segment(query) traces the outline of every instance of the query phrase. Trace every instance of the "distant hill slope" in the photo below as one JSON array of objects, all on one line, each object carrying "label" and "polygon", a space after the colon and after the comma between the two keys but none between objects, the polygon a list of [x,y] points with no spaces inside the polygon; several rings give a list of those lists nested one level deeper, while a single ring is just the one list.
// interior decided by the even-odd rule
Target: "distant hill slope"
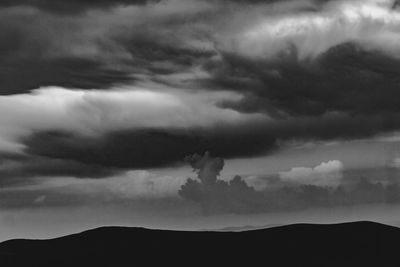
[{"label": "distant hill slope", "polygon": [[205,231],[210,231],[229,232],[239,232],[244,231],[257,230],[269,228],[274,227],[283,226],[280,224],[268,224],[266,225],[260,226],[252,225],[236,226],[220,228],[213,230],[215,229],[209,229],[211,230],[205,229]]},{"label": "distant hill slope", "polygon": [[313,266],[323,267],[328,266],[340,267],[345,266],[375,266],[379,267],[392,266],[400,266],[400,229],[393,227],[370,222],[356,222],[343,224],[327,225],[297,224],[266,229],[240,232],[190,232],[151,230],[140,228],[108,227],[100,228],[60,238],[48,240],[10,240],[0,244],[0,266],[122,266],[243,266],[247,267],[260,266],[302,266],[306,267]]}]

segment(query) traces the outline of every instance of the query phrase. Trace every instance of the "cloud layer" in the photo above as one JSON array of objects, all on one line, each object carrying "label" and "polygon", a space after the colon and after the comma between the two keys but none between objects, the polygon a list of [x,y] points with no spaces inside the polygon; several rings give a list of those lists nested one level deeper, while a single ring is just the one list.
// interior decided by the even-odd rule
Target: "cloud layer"
[{"label": "cloud layer", "polygon": [[[187,1],[180,0],[140,1],[119,0],[113,1],[22,1],[3,1],[0,5],[0,30],[4,36],[0,42],[0,140],[1,170],[15,181],[31,172],[37,175],[71,175],[77,177],[104,177],[131,169],[170,166],[181,162],[185,156],[206,151],[227,158],[248,157],[271,153],[290,141],[303,142],[367,138],[400,130],[399,58],[400,14],[396,2],[388,0],[290,1],[221,1],[217,0]],[[287,177],[298,171],[317,173],[318,169],[291,170]],[[42,165],[47,160],[52,163],[51,167]],[[10,183],[9,179],[3,178],[2,184]]]}]

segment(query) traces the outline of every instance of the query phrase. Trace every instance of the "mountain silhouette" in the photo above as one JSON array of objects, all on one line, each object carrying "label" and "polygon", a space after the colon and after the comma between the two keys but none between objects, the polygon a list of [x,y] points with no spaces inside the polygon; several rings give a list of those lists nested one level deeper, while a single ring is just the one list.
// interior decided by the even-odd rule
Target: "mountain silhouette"
[{"label": "mountain silhouette", "polygon": [[329,266],[341,267],[346,266],[377,266],[381,267],[392,266],[400,266],[400,228],[369,222],[347,223],[327,225],[299,224],[276,227],[266,229],[237,232],[193,232],[158,230],[152,230],[141,228],[115,227],[105,227],[63,237],[47,240],[27,240],[19,239],[6,241],[0,244],[0,266],[138,266],[215,266],[219,265],[226,266],[316,266],[320,267]]}]

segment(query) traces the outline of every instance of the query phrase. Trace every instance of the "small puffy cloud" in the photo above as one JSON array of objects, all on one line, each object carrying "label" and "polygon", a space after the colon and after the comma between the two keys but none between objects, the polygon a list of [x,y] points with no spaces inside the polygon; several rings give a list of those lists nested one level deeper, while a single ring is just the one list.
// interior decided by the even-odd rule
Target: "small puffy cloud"
[{"label": "small puffy cloud", "polygon": [[394,158],[389,164],[390,167],[399,168],[400,168],[400,158]]},{"label": "small puffy cloud", "polygon": [[40,205],[44,203],[47,197],[46,195],[41,195],[39,196],[34,200],[34,204]]},{"label": "small puffy cloud", "polygon": [[247,185],[254,188],[255,190],[260,191],[278,188],[282,186],[282,182],[277,174],[273,174],[275,175],[256,175],[248,176],[243,178]]},{"label": "small puffy cloud", "polygon": [[315,167],[295,167],[288,171],[279,173],[280,179],[285,182],[290,182],[295,183],[315,185],[322,186],[335,186],[339,184],[342,178],[342,171],[344,167],[343,163],[338,160],[332,160],[327,162],[323,162]]}]

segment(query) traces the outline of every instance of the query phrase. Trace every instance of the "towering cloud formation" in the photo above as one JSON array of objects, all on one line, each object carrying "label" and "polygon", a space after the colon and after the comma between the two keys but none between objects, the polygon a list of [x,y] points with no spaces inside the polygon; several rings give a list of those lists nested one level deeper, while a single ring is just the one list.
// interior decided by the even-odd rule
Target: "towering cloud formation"
[{"label": "towering cloud formation", "polygon": [[242,212],[246,213],[254,209],[247,201],[258,194],[254,190],[245,183],[240,176],[236,176],[229,182],[217,179],[224,165],[224,160],[221,158],[212,158],[208,152],[204,156],[196,155],[190,156],[186,158],[186,161],[190,163],[197,175],[198,180],[190,179],[180,188],[179,195],[184,198],[200,203],[204,214],[208,214],[218,212],[231,212],[238,213]]},{"label": "towering cloud formation", "polygon": [[190,164],[193,169],[197,174],[199,180],[206,186],[210,185],[214,185],[217,181],[217,176],[219,176],[224,166],[224,160],[221,158],[212,158],[208,151],[202,156],[195,154],[196,155],[186,157],[185,160]]}]

